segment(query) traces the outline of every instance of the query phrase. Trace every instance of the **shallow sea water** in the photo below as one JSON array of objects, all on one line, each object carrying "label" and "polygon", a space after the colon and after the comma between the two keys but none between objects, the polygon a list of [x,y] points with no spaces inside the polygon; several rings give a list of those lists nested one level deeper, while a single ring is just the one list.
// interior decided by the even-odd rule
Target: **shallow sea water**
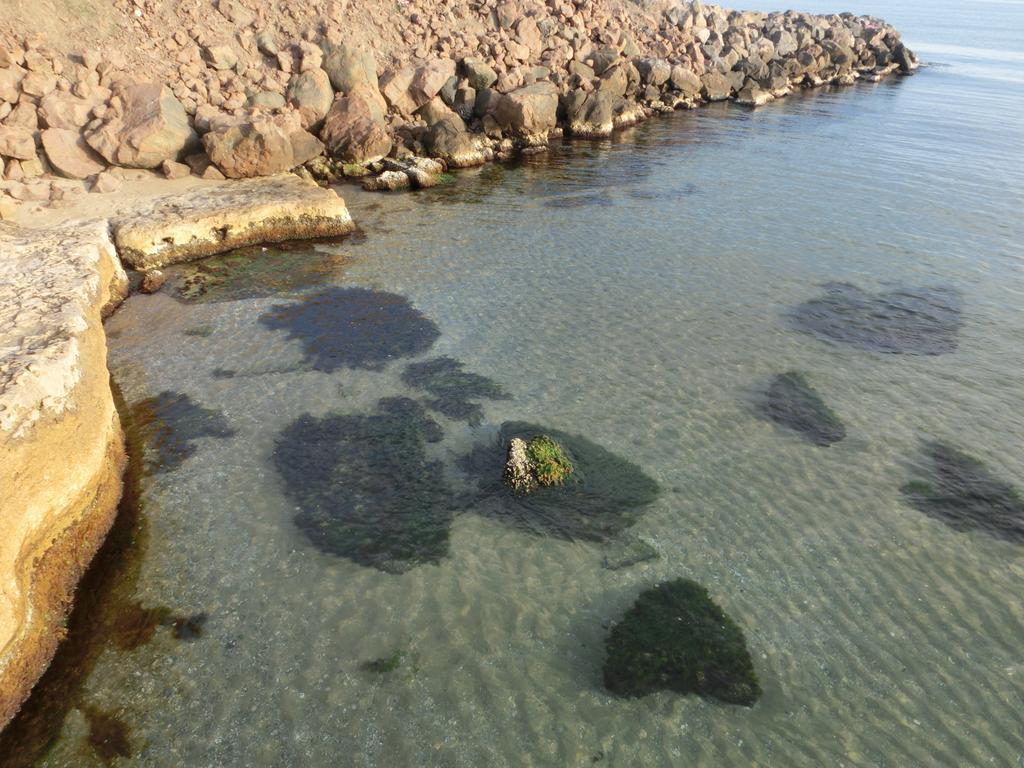
[{"label": "shallow sea water", "polygon": [[[283,259],[281,271],[247,275],[188,304],[169,290],[131,299],[109,322],[111,368],[129,403],[177,392],[197,407],[170,446],[187,454],[143,480],[147,539],[135,596],[143,603],[206,616],[201,635],[185,643],[163,629],[135,650],[107,649],[84,684],[81,698],[128,723],[133,766],[316,766],[1010,766],[1024,761],[1020,714],[1024,705],[1024,548],[983,531],[959,532],[909,505],[900,488],[927,466],[924,443],[945,440],[983,460],[997,477],[1024,487],[1024,251],[1024,34],[1024,5],[1013,2],[855,9],[885,14],[932,65],[911,78],[797,95],[753,112],[724,104],[656,120],[604,142],[566,144],[518,164],[460,172],[453,187],[389,197],[342,189],[363,234],[345,241],[256,256]],[[301,494],[287,488],[274,458],[286,429],[303,416],[378,414],[380,398],[431,399],[401,379],[407,364],[448,356],[500,385],[510,399],[480,399],[480,423],[427,411],[444,432],[419,458],[456,497],[444,557],[407,568],[381,569],[317,548],[295,520]],[[629,530],[604,541],[552,535],[479,510],[460,460],[513,419],[584,436],[638,464],[662,489]],[[745,632],[764,695],[752,710],[666,693],[633,700],[613,698],[601,686],[607,629],[647,586],[679,576],[698,580]],[[956,295],[961,311],[938,354],[898,354],[810,332],[793,313],[826,293],[828,283],[849,283],[870,294]],[[845,438],[824,448],[762,417],[756,400],[776,375],[798,370],[845,423]],[[87,749],[85,718],[73,708],[42,766],[99,764]],[[650,544],[660,557],[615,571],[603,566],[606,555],[632,536]],[[326,326],[289,307],[327,290],[346,297]],[[371,291],[390,293],[384,313],[364,312],[355,300]],[[393,672],[366,664],[399,653]]]}]

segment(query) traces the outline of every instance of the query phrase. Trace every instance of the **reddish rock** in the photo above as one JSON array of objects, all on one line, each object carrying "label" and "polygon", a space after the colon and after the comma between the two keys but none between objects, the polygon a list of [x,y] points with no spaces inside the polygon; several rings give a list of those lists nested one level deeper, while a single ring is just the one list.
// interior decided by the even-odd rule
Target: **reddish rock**
[{"label": "reddish rock", "polygon": [[101,157],[87,145],[84,139],[78,131],[60,128],[49,128],[41,133],[42,145],[50,164],[56,173],[66,178],[82,180],[102,172],[107,166]]},{"label": "reddish rock", "polygon": [[293,111],[279,115],[270,115],[258,112],[247,118],[242,118],[233,124],[226,124],[204,135],[203,144],[211,160],[227,178],[246,178],[271,175],[294,168],[319,155],[323,150],[323,145],[316,137],[304,130],[298,113]]},{"label": "reddish rock", "polygon": [[150,83],[120,86],[111,100],[112,114],[96,129],[86,134],[87,143],[112,165],[135,168],[157,168],[166,160],[176,160],[197,143],[197,138],[189,123],[183,106],[166,87]]},{"label": "reddish rock", "polygon": [[365,164],[386,156],[391,149],[392,141],[383,119],[386,111],[386,105],[380,94],[370,86],[358,86],[348,95],[337,99],[326,116],[320,135],[330,155],[344,162]]},{"label": "reddish rock", "polygon": [[23,160],[36,158],[36,147],[32,131],[23,128],[0,126],[0,155],[11,158]]}]

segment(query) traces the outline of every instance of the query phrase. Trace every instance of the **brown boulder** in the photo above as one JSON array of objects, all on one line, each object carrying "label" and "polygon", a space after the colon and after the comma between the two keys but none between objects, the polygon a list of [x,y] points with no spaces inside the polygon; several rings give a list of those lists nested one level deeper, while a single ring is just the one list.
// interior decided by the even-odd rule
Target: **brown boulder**
[{"label": "brown boulder", "polygon": [[392,140],[384,122],[386,104],[378,91],[370,86],[357,86],[346,96],[337,98],[326,116],[320,135],[330,155],[347,163],[366,163],[383,158],[391,150]]},{"label": "brown boulder", "polygon": [[121,85],[111,99],[110,114],[98,128],[86,135],[87,143],[112,165],[136,168],[156,168],[166,160],[176,160],[197,143],[197,136],[190,126],[184,107],[167,87],[152,83]]},{"label": "brown boulder", "polygon": [[409,90],[409,94],[417,108],[425,104],[437,95],[448,81],[455,75],[455,62],[449,59],[434,59],[416,69]]},{"label": "brown boulder", "polygon": [[36,157],[36,151],[35,142],[32,131],[23,128],[4,126],[0,126],[0,155],[11,158],[23,160],[28,160]]},{"label": "brown boulder", "polygon": [[101,157],[90,148],[78,131],[60,128],[50,128],[43,131],[41,135],[43,148],[50,163],[55,172],[67,178],[83,180],[101,172],[107,167]]},{"label": "brown boulder", "polygon": [[223,125],[203,136],[203,144],[213,164],[228,178],[247,178],[271,175],[292,169],[314,158],[323,151],[323,146],[317,138],[303,129],[300,117],[296,111],[274,116],[258,112],[231,125]]},{"label": "brown boulder", "polygon": [[492,114],[495,121],[502,130],[522,138],[533,139],[545,139],[548,132],[557,126],[558,91],[550,82],[540,82],[513,91],[503,95],[498,100]]}]

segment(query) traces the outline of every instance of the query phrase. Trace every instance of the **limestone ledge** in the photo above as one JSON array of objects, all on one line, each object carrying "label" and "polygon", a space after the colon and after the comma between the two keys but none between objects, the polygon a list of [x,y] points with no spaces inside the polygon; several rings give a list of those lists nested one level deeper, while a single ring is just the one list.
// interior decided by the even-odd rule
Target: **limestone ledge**
[{"label": "limestone ledge", "polygon": [[288,173],[272,177],[252,179],[192,189],[183,193],[158,197],[112,221],[113,236],[119,255],[127,267],[138,269],[150,269],[207,256],[248,245],[297,239],[343,235],[356,228],[343,200],[331,189],[322,188],[293,174]]},{"label": "limestone ledge", "polygon": [[144,268],[211,255],[243,245],[294,238],[340,235],[355,228],[344,202],[334,193],[293,175],[203,185],[170,195],[149,192],[123,200],[116,219],[82,219],[34,229],[0,223],[0,531],[0,693],[0,729],[12,718],[52,658],[60,641],[76,586],[115,519],[125,463],[124,439],[111,387],[103,320],[128,293],[128,280],[121,262]]}]

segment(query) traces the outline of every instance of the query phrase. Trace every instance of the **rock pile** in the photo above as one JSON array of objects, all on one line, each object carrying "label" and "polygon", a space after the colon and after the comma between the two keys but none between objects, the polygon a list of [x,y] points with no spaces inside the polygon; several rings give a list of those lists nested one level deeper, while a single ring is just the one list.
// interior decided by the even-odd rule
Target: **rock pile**
[{"label": "rock pile", "polygon": [[[356,167],[387,158],[434,157],[449,168],[478,164],[521,148],[541,146],[563,130],[577,137],[599,137],[656,113],[728,98],[755,107],[799,88],[909,72],[918,64],[894,28],[872,17],[731,11],[694,0],[621,1],[513,0],[482,4],[461,0],[440,4],[416,3],[400,17],[381,0],[350,8],[344,3],[315,0],[301,9],[269,9],[253,0],[197,0],[164,10],[148,0],[118,1],[131,16],[136,43],[130,60],[118,51],[67,54],[45,46],[42,36],[0,36],[0,122],[0,151],[5,193],[14,199],[51,200],[53,188],[40,178],[50,174],[88,182],[98,192],[116,186],[118,174],[103,175],[107,167],[157,170],[168,176],[183,175],[185,167],[206,178],[263,176],[315,161],[324,153],[361,176]],[[373,184],[382,188],[425,185],[404,167]]]}]

